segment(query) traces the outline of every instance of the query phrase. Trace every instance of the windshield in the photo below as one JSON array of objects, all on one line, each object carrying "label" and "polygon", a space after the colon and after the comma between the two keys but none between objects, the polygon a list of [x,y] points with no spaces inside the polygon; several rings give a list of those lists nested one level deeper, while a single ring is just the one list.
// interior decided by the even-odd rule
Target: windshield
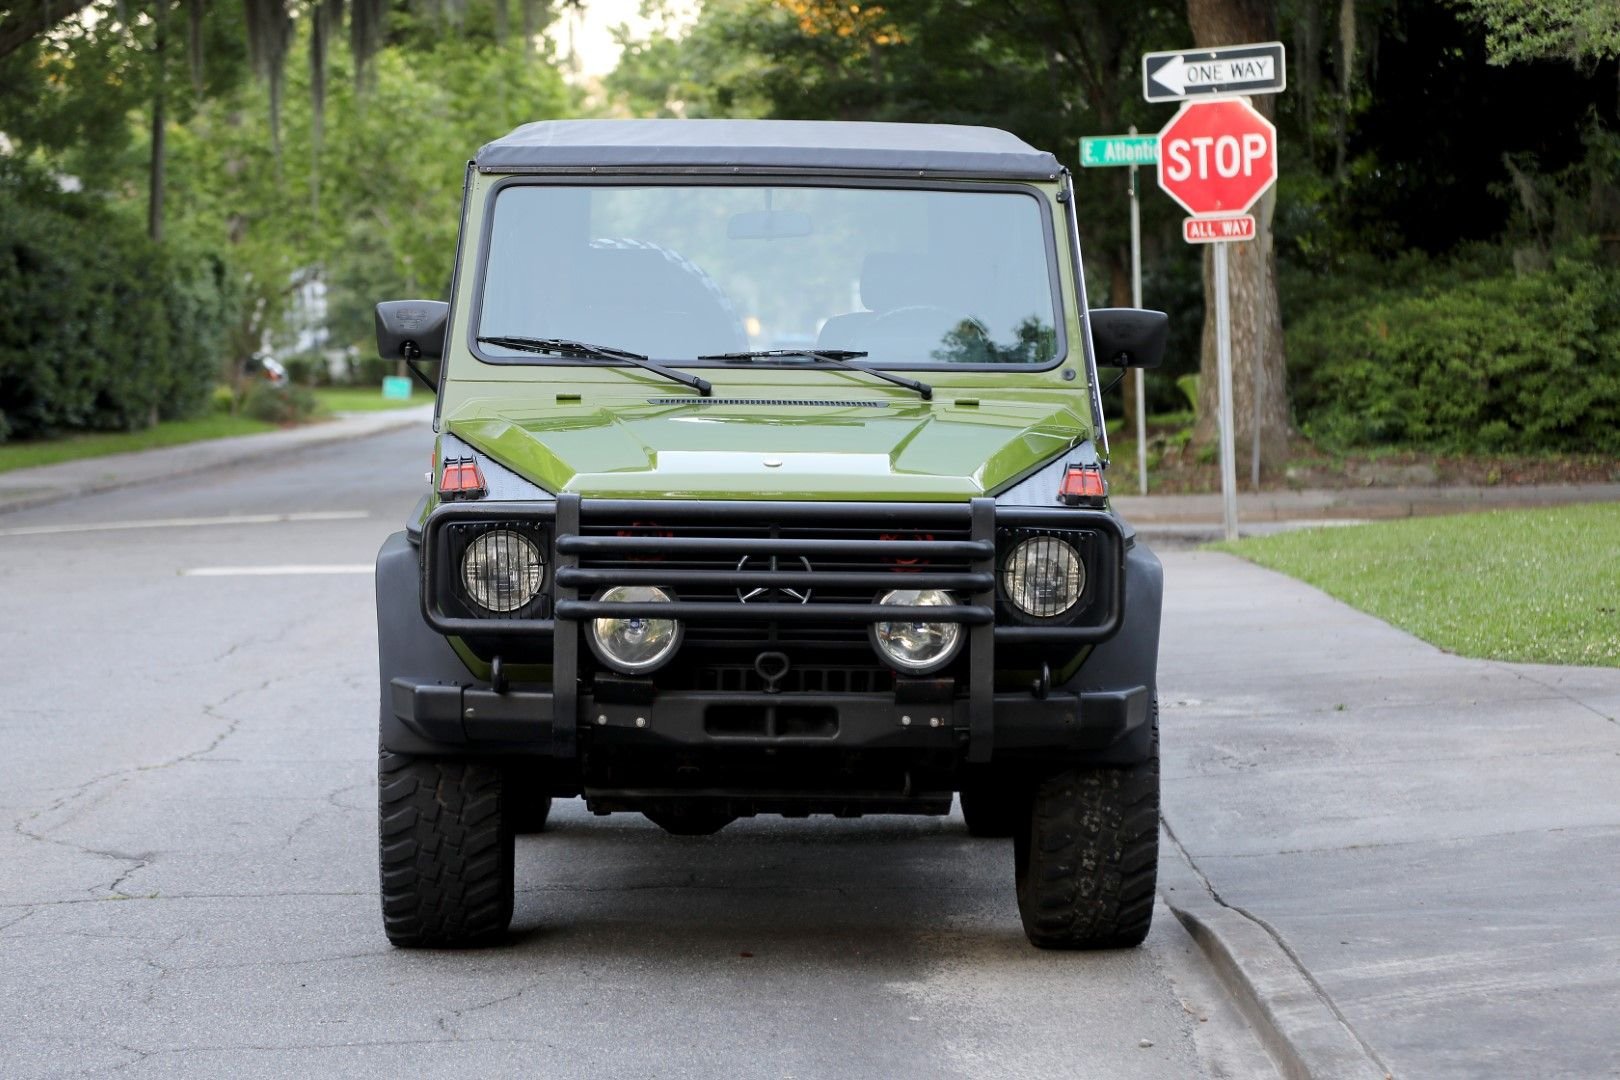
[{"label": "windshield", "polygon": [[[1029,193],[813,186],[706,185],[584,186],[521,184],[502,188],[495,201],[477,337],[565,338],[676,361],[717,354],[776,349],[846,350],[868,354],[856,363],[887,367],[999,364],[1048,365],[1058,358],[1056,279],[1039,201]],[[535,362],[541,358],[486,343],[481,350],[490,358]]]}]

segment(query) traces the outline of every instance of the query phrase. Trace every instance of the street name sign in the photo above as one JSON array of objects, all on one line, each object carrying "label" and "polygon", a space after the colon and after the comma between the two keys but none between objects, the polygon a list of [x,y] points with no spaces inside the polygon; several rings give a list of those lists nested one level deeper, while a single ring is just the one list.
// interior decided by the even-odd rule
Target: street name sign
[{"label": "street name sign", "polygon": [[1169,102],[1201,97],[1268,94],[1279,93],[1286,88],[1285,51],[1280,41],[1211,48],[1145,53],[1143,59],[1143,92],[1148,102]]},{"label": "street name sign", "polygon": [[1275,181],[1278,175],[1276,128],[1243,99],[1187,101],[1159,134],[1158,180],[1160,187],[1193,216],[1229,216],[1245,213]]},{"label": "street name sign", "polygon": [[1256,235],[1256,219],[1251,215],[1244,214],[1228,217],[1190,217],[1183,221],[1183,239],[1191,244],[1245,241],[1254,239]]},{"label": "street name sign", "polygon": [[1101,167],[1151,165],[1157,160],[1157,135],[1143,135],[1083,136],[1080,141],[1080,163],[1083,168]]}]

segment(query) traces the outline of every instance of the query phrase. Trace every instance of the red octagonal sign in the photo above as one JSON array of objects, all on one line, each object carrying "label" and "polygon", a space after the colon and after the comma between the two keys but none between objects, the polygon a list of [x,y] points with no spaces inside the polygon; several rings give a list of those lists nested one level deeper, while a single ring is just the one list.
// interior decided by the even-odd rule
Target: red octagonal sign
[{"label": "red octagonal sign", "polygon": [[1243,99],[1220,99],[1187,102],[1159,135],[1158,180],[1162,189],[1193,215],[1232,215],[1245,213],[1278,177],[1275,127]]}]

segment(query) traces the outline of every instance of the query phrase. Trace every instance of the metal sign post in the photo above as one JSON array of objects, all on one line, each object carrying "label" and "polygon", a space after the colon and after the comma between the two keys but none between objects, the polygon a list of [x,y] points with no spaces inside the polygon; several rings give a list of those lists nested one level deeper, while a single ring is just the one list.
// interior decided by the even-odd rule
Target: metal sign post
[{"label": "metal sign post", "polygon": [[1232,403],[1233,381],[1231,356],[1227,242],[1216,242],[1213,247],[1216,306],[1216,318],[1219,413],[1218,420],[1224,539],[1231,540],[1237,539],[1237,519],[1233,407]]},{"label": "metal sign post", "polygon": [[[1142,307],[1140,220],[1138,165],[1156,163],[1158,140],[1156,135],[1141,136],[1133,124],[1126,136],[1083,136],[1080,145],[1080,162],[1084,168],[1119,166],[1129,166],[1128,192],[1130,201],[1132,306],[1138,308]],[[1144,495],[1149,493],[1146,462],[1145,381],[1143,369],[1137,368],[1134,372],[1138,471],[1140,492]]]},{"label": "metal sign post", "polygon": [[[1129,172],[1130,196],[1132,307],[1142,308],[1140,215],[1137,165],[1132,163]],[[1136,407],[1137,456],[1140,494],[1148,494],[1145,382],[1145,371],[1138,366],[1133,373]],[[1129,130],[1133,138],[1138,132],[1133,124]]]},{"label": "metal sign post", "polygon": [[[1255,239],[1258,222],[1246,212],[1277,179],[1276,129],[1243,98],[1220,98],[1187,102],[1160,134],[1159,186],[1193,215],[1183,223],[1183,238],[1189,243],[1212,243],[1216,319],[1218,396],[1217,406],[1224,537],[1237,538],[1236,482],[1228,244]],[[1257,370],[1263,357],[1252,358]]]}]

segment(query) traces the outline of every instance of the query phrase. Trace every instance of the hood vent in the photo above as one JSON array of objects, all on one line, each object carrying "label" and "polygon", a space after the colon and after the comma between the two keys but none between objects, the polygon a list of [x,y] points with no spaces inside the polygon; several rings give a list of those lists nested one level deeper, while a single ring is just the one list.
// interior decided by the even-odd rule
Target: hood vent
[{"label": "hood vent", "polygon": [[748,406],[842,408],[850,407],[869,408],[887,408],[889,403],[879,400],[793,399],[773,399],[676,397],[648,398],[650,404],[658,405],[713,406]]}]

